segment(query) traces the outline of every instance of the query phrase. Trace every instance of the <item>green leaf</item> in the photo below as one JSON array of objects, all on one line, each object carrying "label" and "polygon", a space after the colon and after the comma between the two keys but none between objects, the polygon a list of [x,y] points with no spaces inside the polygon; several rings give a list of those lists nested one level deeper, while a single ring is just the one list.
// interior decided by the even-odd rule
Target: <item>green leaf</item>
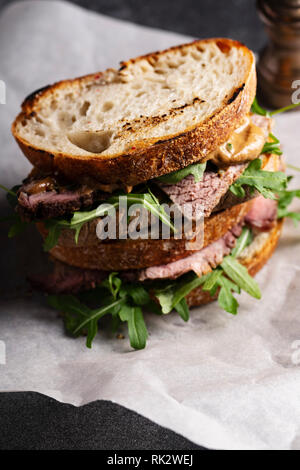
[{"label": "green leaf", "polygon": [[186,322],[189,320],[189,308],[188,306],[185,298],[183,298],[175,305],[175,309],[183,320]]},{"label": "green leaf", "polygon": [[214,292],[215,288],[215,286],[216,286],[220,285],[218,283],[219,279],[222,275],[222,270],[217,268],[216,268],[209,274],[202,288],[205,291],[210,291]]},{"label": "green leaf", "polygon": [[292,202],[294,198],[300,198],[300,190],[283,190],[285,191],[280,191],[278,194],[278,208],[281,209],[286,209]]},{"label": "green leaf", "polygon": [[300,104],[300,103],[296,103],[298,104],[292,104],[282,108],[269,112],[269,115],[272,116],[276,115],[280,113],[283,113],[287,111],[292,110],[299,106]]},{"label": "green leaf", "polygon": [[245,248],[249,245],[250,245],[253,240],[253,237],[252,232],[248,227],[244,227],[241,234],[238,239],[237,238],[236,244],[231,253],[231,254],[234,258],[238,258],[239,256]]},{"label": "green leaf", "polygon": [[173,285],[161,290],[156,290],[155,293],[156,298],[158,299],[161,307],[162,311],[163,314],[167,314],[171,312],[173,308],[174,290],[174,289]]},{"label": "green leaf", "polygon": [[111,325],[112,333],[116,333],[120,325],[121,321],[119,317],[118,312],[116,313],[112,313],[112,321]]},{"label": "green leaf", "polygon": [[142,285],[134,284],[127,284],[125,288],[126,292],[131,299],[133,300],[134,304],[138,306],[142,306],[148,304],[150,300],[150,298],[149,294],[146,290]]},{"label": "green leaf", "polygon": [[9,189],[3,185],[0,184],[0,188],[7,192],[8,195],[9,193],[12,197],[17,198],[16,190],[15,192],[14,189],[20,187],[18,186],[13,187],[15,188]]},{"label": "green leaf", "polygon": [[85,305],[80,302],[75,296],[71,295],[49,295],[47,298],[48,304],[55,309],[64,313],[71,313],[75,314],[89,318],[90,314],[91,314],[92,310]]},{"label": "green leaf", "polygon": [[161,308],[159,304],[152,299],[150,299],[148,303],[144,305],[144,308],[148,311],[157,315],[162,315],[163,313]]},{"label": "green leaf", "polygon": [[158,181],[162,183],[171,184],[175,184],[179,182],[187,176],[191,174],[194,176],[195,182],[199,182],[203,177],[204,172],[206,168],[206,163],[200,164],[202,163],[194,163],[184,168],[156,178],[156,181]]},{"label": "green leaf", "polygon": [[280,219],[286,217],[291,218],[294,222],[295,226],[297,225],[300,220],[300,213],[298,212],[292,212],[287,209],[288,207],[292,202],[294,198],[300,198],[300,190],[285,190],[278,193],[278,202],[277,215],[278,219]]},{"label": "green leaf", "polygon": [[239,286],[226,277],[225,276],[223,271],[223,274],[219,281],[219,285],[224,287],[239,294],[241,293],[241,290]]},{"label": "green leaf", "polygon": [[241,198],[245,197],[245,192],[244,188],[241,185],[234,183],[229,188],[232,193],[236,196]]},{"label": "green leaf", "polygon": [[101,286],[107,288],[112,295],[115,301],[120,290],[122,283],[121,279],[118,277],[118,273],[116,272],[111,272],[106,280],[104,280],[101,284]]},{"label": "green leaf", "polygon": [[167,314],[171,312],[181,300],[185,298],[192,290],[201,285],[204,284],[209,274],[201,277],[199,277],[193,274],[192,279],[185,280],[175,281],[171,284],[163,289],[155,289],[154,294],[158,299],[164,314]]},{"label": "green leaf", "polygon": [[251,108],[251,112],[257,114],[265,116],[270,117],[274,115],[288,111],[293,109],[299,106],[300,104],[300,103],[296,104],[292,104],[288,106],[272,111],[268,111],[264,109],[258,104],[257,99],[258,98],[255,98]]},{"label": "green leaf", "polygon": [[267,198],[276,199],[275,193],[276,193],[285,189],[287,185],[287,178],[285,173],[279,171],[275,172],[265,171],[261,170],[261,165],[262,163],[260,159],[254,159],[249,165],[244,172],[233,185],[230,186],[230,190],[237,195],[240,190],[242,195],[244,195],[244,190],[240,188],[244,185],[246,185],[255,189],[260,192],[263,196]]},{"label": "green leaf", "polygon": [[283,152],[281,151],[280,147],[280,143],[278,139],[271,133],[270,132],[269,136],[272,140],[272,142],[266,142],[261,152],[261,154],[272,153],[278,155],[282,155]]},{"label": "green leaf", "polygon": [[205,283],[209,275],[210,274],[208,274],[201,277],[195,276],[191,281],[182,283],[183,284],[179,284],[179,287],[175,290],[172,303],[172,307],[171,310],[184,298],[194,289]]},{"label": "green leaf", "polygon": [[119,311],[119,315],[122,321],[126,321],[128,324],[128,330],[130,342],[131,346],[135,349],[141,349],[145,348],[148,336],[148,332],[145,324],[141,308],[139,307],[134,307],[124,304]]},{"label": "green leaf", "polygon": [[51,220],[47,220],[49,221],[45,221],[45,226],[48,231],[47,237],[45,238],[43,246],[44,251],[49,251],[57,245],[58,243],[62,228],[63,227],[55,222],[57,221]]},{"label": "green leaf", "polygon": [[297,227],[300,220],[300,213],[298,212],[290,212],[286,210],[284,211],[280,211],[278,218],[289,218],[294,221],[294,226]]},{"label": "green leaf", "polygon": [[94,320],[91,320],[88,326],[88,332],[87,336],[86,345],[89,349],[90,348],[92,347],[92,343],[94,339],[98,332],[98,323],[97,319],[92,319]]},{"label": "green leaf", "polygon": [[237,310],[239,305],[237,301],[233,295],[230,290],[224,287],[221,287],[218,297],[218,302],[221,308],[222,308],[227,312],[232,314],[235,315],[237,314]]},{"label": "green leaf", "polygon": [[[47,299],[50,306],[64,314],[63,317],[64,323],[66,330],[74,336],[78,336],[84,333],[83,327],[78,329],[77,330],[78,324],[91,315],[92,310],[85,305],[80,302],[77,298],[71,295],[50,295]],[[91,347],[92,341],[97,332],[97,324],[89,323],[87,333],[88,331],[87,340],[87,347]]]},{"label": "green leaf", "polygon": [[260,115],[265,116],[269,116],[269,112],[264,109],[259,105],[256,96],[251,107],[251,112]]},{"label": "green leaf", "polygon": [[296,171],[300,172],[300,168],[290,164],[286,164],[287,167]]},{"label": "green leaf", "polygon": [[112,309],[117,306],[121,306],[124,302],[126,300],[122,298],[122,299],[117,300],[110,303],[98,309],[92,310],[88,318],[87,318],[80,323],[74,331],[74,335],[75,334],[91,321],[95,319],[99,320],[101,318],[105,315],[112,312],[111,311]]},{"label": "green leaf", "polygon": [[14,222],[11,226],[8,233],[8,237],[11,238],[20,234],[21,233],[28,227],[29,223],[22,221],[20,217],[17,214],[12,217],[12,220],[14,220]]},{"label": "green leaf", "polygon": [[230,279],[236,283],[241,289],[247,292],[247,293],[255,298],[260,299],[261,297],[261,293],[259,287],[257,283],[249,274],[246,268],[239,263],[236,259],[229,255],[224,258],[221,266]]}]

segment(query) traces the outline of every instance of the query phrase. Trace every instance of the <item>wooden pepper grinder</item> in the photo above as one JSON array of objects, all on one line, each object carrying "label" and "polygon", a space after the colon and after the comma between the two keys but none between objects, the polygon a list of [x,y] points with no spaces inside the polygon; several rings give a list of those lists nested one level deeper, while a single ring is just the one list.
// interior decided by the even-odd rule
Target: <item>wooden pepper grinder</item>
[{"label": "wooden pepper grinder", "polygon": [[265,25],[267,33],[269,37],[269,42],[260,55],[257,69],[258,75],[258,94],[261,101],[274,108],[280,108],[291,104],[293,93],[297,92],[298,87],[298,98],[300,94],[299,90],[300,86],[300,0],[257,0],[257,6],[260,17]]}]

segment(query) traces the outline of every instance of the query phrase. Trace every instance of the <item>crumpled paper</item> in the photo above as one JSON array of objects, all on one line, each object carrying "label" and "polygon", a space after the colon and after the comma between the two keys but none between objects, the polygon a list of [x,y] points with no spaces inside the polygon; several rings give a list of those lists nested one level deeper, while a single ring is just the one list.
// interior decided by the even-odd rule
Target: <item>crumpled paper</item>
[{"label": "crumpled paper", "polygon": [[[135,352],[130,350],[128,340],[117,340],[105,327],[98,335],[91,350],[86,349],[84,337],[75,340],[64,335],[61,319],[47,306],[43,297],[26,295],[24,278],[29,269],[39,269],[44,261],[38,236],[33,229],[15,240],[7,240],[7,226],[1,226],[0,387],[2,391],[32,390],[78,406],[99,399],[112,400],[133,410],[203,446],[224,449],[300,449],[300,229],[287,220],[277,252],[257,277],[263,293],[263,300],[257,301],[244,294],[239,297],[240,309],[238,316],[234,317],[221,311],[216,303],[193,311],[187,325],[175,314],[159,317],[150,314],[145,317],[151,337],[145,350]],[[18,111],[21,100],[31,91],[54,81],[116,66],[119,60],[186,41],[186,37],[138,26],[92,13],[63,2],[49,1],[25,1],[8,7],[0,18],[0,79],[6,83],[6,105],[0,105],[0,136],[1,140],[0,183],[11,186],[20,182],[31,168],[10,136],[10,125]],[[288,162],[300,166],[299,112],[278,116],[275,132],[280,138]],[[0,216],[8,214],[5,196],[0,194]],[[295,174],[294,187],[300,187],[300,174]],[[294,207],[300,209],[299,201]]]}]

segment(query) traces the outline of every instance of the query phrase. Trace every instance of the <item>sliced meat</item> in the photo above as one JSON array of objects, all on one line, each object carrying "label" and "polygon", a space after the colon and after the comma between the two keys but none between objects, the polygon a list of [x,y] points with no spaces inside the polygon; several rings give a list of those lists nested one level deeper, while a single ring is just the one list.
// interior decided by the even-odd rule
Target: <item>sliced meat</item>
[{"label": "sliced meat", "polygon": [[242,225],[236,225],[233,229],[226,233],[223,237],[209,245],[205,248],[183,259],[164,265],[147,268],[139,272],[138,277],[139,282],[152,279],[163,279],[161,278],[175,279],[184,274],[190,271],[194,271],[199,277],[209,272],[220,264],[225,256],[229,254],[235,245],[236,239],[240,234],[242,229]]},{"label": "sliced meat", "polygon": [[260,194],[256,191],[252,191],[252,188],[245,186],[244,188],[245,192],[245,196],[244,197],[240,197],[235,195],[229,190],[227,192],[221,199],[217,206],[213,209],[213,213],[232,208],[233,207],[239,204],[241,204],[251,200],[258,196]]},{"label": "sliced meat", "polygon": [[73,294],[94,288],[99,284],[107,277],[107,273],[103,271],[97,270],[84,269],[73,267],[57,261],[55,261],[53,270],[51,273],[42,275],[31,275],[27,278],[34,289],[51,294],[60,294],[64,293]]},{"label": "sliced meat", "polygon": [[78,210],[82,208],[88,207],[94,202],[93,192],[88,190],[85,191],[79,190],[61,192],[53,191],[47,191],[34,194],[29,194],[22,190],[22,187],[18,194],[18,203],[17,210],[23,219],[28,220],[38,219],[42,220],[59,217]]},{"label": "sliced meat", "polygon": [[[79,210],[88,208],[95,202],[107,199],[110,193],[121,187],[118,185],[107,185],[85,179],[82,185],[77,185],[71,184],[57,176],[41,175],[37,171],[33,171],[31,175],[25,180],[23,185],[18,189],[18,203],[17,210],[23,219],[28,220],[42,220],[59,217]],[[130,192],[132,188],[128,186],[123,188],[126,192]]]},{"label": "sliced meat", "polygon": [[277,202],[271,199],[267,199],[260,195],[254,199],[253,203],[250,210],[245,218],[245,222],[251,226],[251,227],[260,231],[269,231],[275,226],[277,217]]},{"label": "sliced meat", "polygon": [[217,205],[222,197],[227,193],[230,185],[239,178],[249,164],[247,163],[241,163],[243,164],[232,165],[220,172],[206,171],[203,176],[202,180],[196,183],[193,175],[189,175],[178,183],[170,185],[158,183],[160,188],[168,195],[172,202],[179,206],[185,214],[191,214],[191,218],[195,219],[197,215],[197,209],[201,208],[205,217],[209,217],[214,209]]},{"label": "sliced meat", "polygon": [[254,124],[262,129],[265,133],[265,137],[267,138],[272,129],[273,125],[273,119],[266,116],[264,116],[256,114],[251,114],[251,119]]}]

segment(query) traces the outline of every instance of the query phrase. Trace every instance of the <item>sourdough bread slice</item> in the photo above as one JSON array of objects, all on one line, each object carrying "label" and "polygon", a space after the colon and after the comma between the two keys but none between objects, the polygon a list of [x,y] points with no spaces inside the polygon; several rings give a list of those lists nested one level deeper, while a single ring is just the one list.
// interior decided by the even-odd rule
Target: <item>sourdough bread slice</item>
[{"label": "sourdough bread slice", "polygon": [[211,39],[197,41],[123,62],[119,70],[110,69],[104,72],[90,75],[76,79],[63,81],[33,93],[24,101],[21,112],[13,124],[12,132],[24,153],[33,165],[45,171],[59,171],[71,179],[80,180],[84,174],[104,183],[124,183],[133,185],[181,168],[196,161],[204,160],[207,155],[227,140],[249,112],[256,90],[255,60],[252,52],[240,43],[227,39]]},{"label": "sourdough bread slice", "polygon": [[[155,239],[139,239],[135,240],[131,239],[126,240],[100,241],[96,236],[96,222],[83,226],[77,246],[74,240],[74,231],[66,230],[63,231],[58,243],[50,252],[53,257],[69,265],[87,269],[93,269],[109,271],[117,271],[133,269],[140,269],[167,263],[186,257],[195,252],[187,248],[187,242],[185,238]],[[225,233],[242,220],[250,209],[253,201],[249,201],[213,215],[205,220],[204,227],[204,242],[203,247],[222,237]],[[37,223],[37,227],[44,239],[47,234],[47,231],[43,223]]]}]

